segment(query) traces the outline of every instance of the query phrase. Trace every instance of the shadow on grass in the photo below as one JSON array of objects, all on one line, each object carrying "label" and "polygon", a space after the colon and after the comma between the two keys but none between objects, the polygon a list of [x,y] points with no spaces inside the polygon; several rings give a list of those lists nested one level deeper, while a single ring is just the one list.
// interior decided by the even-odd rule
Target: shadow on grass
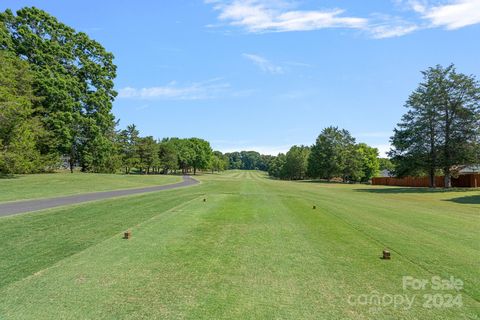
[{"label": "shadow on grass", "polygon": [[330,181],[324,180],[290,180],[293,181],[301,183],[322,184],[334,184],[353,185],[365,185],[365,183],[351,183],[339,181],[333,181],[335,180]]},{"label": "shadow on grass", "polygon": [[480,204],[480,195],[472,195],[474,196],[470,196],[460,197],[446,200],[444,201],[456,202],[454,203],[465,204]]},{"label": "shadow on grass", "polygon": [[449,189],[439,188],[431,189],[433,188],[426,188],[404,187],[381,187],[377,188],[373,187],[374,188],[362,189],[357,189],[354,191],[359,192],[373,193],[382,194],[398,194],[405,193],[403,194],[418,193],[434,193],[455,192],[469,192],[478,191],[478,189],[470,188],[453,188]]},{"label": "shadow on grass", "polygon": [[11,174],[4,174],[0,173],[0,179],[15,179],[19,178],[19,176]]}]

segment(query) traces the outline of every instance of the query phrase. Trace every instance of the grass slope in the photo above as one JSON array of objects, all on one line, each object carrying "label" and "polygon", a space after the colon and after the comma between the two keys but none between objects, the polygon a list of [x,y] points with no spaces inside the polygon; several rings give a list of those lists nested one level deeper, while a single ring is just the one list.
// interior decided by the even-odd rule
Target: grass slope
[{"label": "grass slope", "polygon": [[[0,318],[11,319],[94,318],[117,319],[376,319],[478,319],[480,303],[480,250],[479,191],[451,192],[427,192],[423,190],[298,182],[271,181],[258,172],[234,172],[200,177],[203,183],[196,187],[82,205],[75,207],[0,219],[0,257],[3,281],[0,291]],[[429,280],[433,275],[458,277],[464,281],[463,308],[423,308],[423,294],[439,292],[402,290],[402,278],[406,275]],[[370,305],[351,305],[348,300],[351,295],[372,294],[418,295],[412,309],[389,306],[374,308]],[[378,259],[384,246],[392,250],[393,258],[390,262]],[[134,239],[121,240],[121,231],[131,226]],[[470,199],[467,203],[457,201],[466,197]]]},{"label": "grass slope", "polygon": [[72,174],[64,172],[65,173],[42,174],[22,175],[18,175],[11,177],[0,177],[0,202],[61,196],[92,192],[134,188],[175,183],[181,181],[181,177],[177,176],[149,175],[91,174],[79,173],[77,172]]}]

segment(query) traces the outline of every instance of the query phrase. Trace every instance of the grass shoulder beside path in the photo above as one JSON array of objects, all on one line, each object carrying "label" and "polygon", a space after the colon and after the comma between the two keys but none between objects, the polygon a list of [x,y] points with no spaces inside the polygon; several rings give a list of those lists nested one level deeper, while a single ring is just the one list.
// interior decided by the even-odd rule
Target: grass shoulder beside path
[{"label": "grass shoulder beside path", "polygon": [[18,175],[7,178],[0,178],[0,202],[27,200],[72,195],[94,192],[137,188],[176,183],[182,180],[181,176],[149,175],[132,175],[108,174],[80,173],[76,172],[72,174],[66,173],[39,174],[27,175]]}]

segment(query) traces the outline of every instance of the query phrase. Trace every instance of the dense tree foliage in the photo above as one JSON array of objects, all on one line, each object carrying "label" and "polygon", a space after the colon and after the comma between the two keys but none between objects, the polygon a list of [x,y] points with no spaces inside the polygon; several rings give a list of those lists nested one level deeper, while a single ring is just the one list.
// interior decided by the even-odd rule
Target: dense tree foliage
[{"label": "dense tree foliage", "polygon": [[280,152],[271,162],[268,171],[269,175],[273,177],[282,179],[286,179],[285,166],[286,162],[286,158],[285,154],[281,153]]},{"label": "dense tree foliage", "polygon": [[339,129],[335,127],[329,127],[324,129],[317,139],[316,143],[312,147],[300,146],[295,146],[291,147],[287,154],[280,154],[271,161],[268,170],[270,176],[282,179],[297,180],[309,178],[317,178],[329,180],[335,178],[339,178],[346,182],[366,182],[379,173],[379,167],[378,150],[363,143],[356,144],[354,139],[348,131]]},{"label": "dense tree foliage", "polygon": [[262,155],[255,151],[243,151],[239,152],[226,153],[229,162],[228,169],[253,170],[257,170],[268,171],[269,166],[274,157],[270,155]]},{"label": "dense tree foliage", "polygon": [[28,63],[24,61],[7,51],[0,51],[0,172],[7,173],[30,173],[42,171],[54,165],[50,156],[42,152],[41,146],[45,141],[49,139],[47,132],[42,127],[39,117],[35,115],[34,104],[38,101],[33,92],[33,73],[30,69]]},{"label": "dense tree foliage", "polygon": [[219,151],[213,152],[208,141],[197,138],[182,139],[176,138],[167,138],[157,141],[152,136],[140,137],[138,131],[134,125],[130,125],[126,129],[119,132],[119,144],[120,156],[126,174],[130,173],[132,169],[136,169],[141,173],[161,173],[166,174],[177,171],[179,169],[185,174],[192,172],[196,174],[198,169],[203,170],[221,171],[226,170],[228,163],[228,158]]},{"label": "dense tree foliage", "polygon": [[228,157],[220,152],[221,151],[214,151],[211,158],[210,164],[210,168],[213,174],[216,170],[218,172],[223,171],[228,169],[229,161]]},{"label": "dense tree foliage", "polygon": [[471,164],[478,162],[480,126],[480,86],[474,77],[457,73],[455,67],[452,65],[446,68],[439,66],[423,71],[424,80],[411,95],[406,103],[408,111],[402,118],[391,139],[393,147],[390,154],[396,166],[396,175],[418,175],[424,173],[429,174],[431,187],[435,187],[435,176],[440,169],[445,177],[445,187],[451,187],[451,173],[456,166]]},{"label": "dense tree foliage", "polygon": [[[42,153],[54,156],[58,159],[62,156],[69,158],[70,167],[79,164],[84,171],[113,171],[116,164],[110,155],[115,154],[115,123],[111,108],[116,94],[113,81],[116,75],[116,67],[113,63],[113,55],[105,50],[99,43],[89,38],[85,33],[77,32],[42,10],[33,7],[20,9],[15,15],[9,9],[0,14],[0,49],[16,56],[27,62],[32,73],[31,84],[34,96],[42,98],[33,101],[31,116],[39,121],[38,126],[49,132],[50,138],[38,142],[37,147]],[[40,164],[35,166],[39,170],[43,169]]]},{"label": "dense tree foliage", "polygon": [[378,175],[380,170],[380,162],[378,149],[371,147],[364,143],[359,143],[356,147],[358,153],[359,153],[361,165],[361,182],[367,182],[372,178]]},{"label": "dense tree foliage", "polygon": [[318,178],[330,180],[335,177],[340,177],[345,181],[353,180],[358,181],[363,177],[362,172],[362,164],[361,157],[355,145],[355,140],[346,129],[341,130],[336,127],[329,127],[324,129],[317,139],[315,144],[312,148],[308,163],[308,175],[313,178]]},{"label": "dense tree foliage", "polygon": [[285,162],[283,166],[283,170],[281,172],[282,178],[293,180],[301,180],[306,178],[307,169],[308,165],[308,160],[310,153],[310,148],[306,146],[292,146],[286,154],[285,158]]},{"label": "dense tree foliage", "polygon": [[378,159],[379,163],[379,170],[382,171],[387,171],[391,176],[395,171],[395,166],[393,162],[388,158],[380,158]]}]

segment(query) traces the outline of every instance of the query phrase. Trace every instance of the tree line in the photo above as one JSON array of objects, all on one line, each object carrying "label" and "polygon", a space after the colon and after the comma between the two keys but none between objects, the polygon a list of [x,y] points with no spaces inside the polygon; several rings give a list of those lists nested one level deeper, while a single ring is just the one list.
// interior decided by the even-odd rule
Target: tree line
[{"label": "tree line", "polygon": [[242,151],[238,152],[225,153],[225,155],[228,159],[228,169],[234,169],[245,170],[255,170],[268,171],[269,166],[271,162],[274,157],[270,155],[263,155],[258,152],[254,151]]},{"label": "tree line", "polygon": [[228,169],[228,158],[219,151],[213,151],[209,142],[199,138],[166,138],[159,140],[155,140],[152,136],[140,137],[137,128],[133,125],[129,125],[126,129],[119,131],[117,136],[119,149],[119,166],[123,167],[124,173],[128,174],[134,169],[141,173],[147,174],[152,173],[163,173],[161,174],[175,173],[179,170],[184,174],[192,172],[196,174],[198,170],[222,171]]},{"label": "tree line", "polygon": [[347,130],[336,127],[327,127],[321,132],[313,146],[294,146],[285,154],[280,154],[272,160],[271,164],[268,171],[270,176],[277,178],[293,180],[312,179],[324,179],[330,181],[336,178],[344,182],[364,182],[368,181],[378,173],[380,169],[380,162],[378,150],[363,143],[356,143],[355,139]]}]

